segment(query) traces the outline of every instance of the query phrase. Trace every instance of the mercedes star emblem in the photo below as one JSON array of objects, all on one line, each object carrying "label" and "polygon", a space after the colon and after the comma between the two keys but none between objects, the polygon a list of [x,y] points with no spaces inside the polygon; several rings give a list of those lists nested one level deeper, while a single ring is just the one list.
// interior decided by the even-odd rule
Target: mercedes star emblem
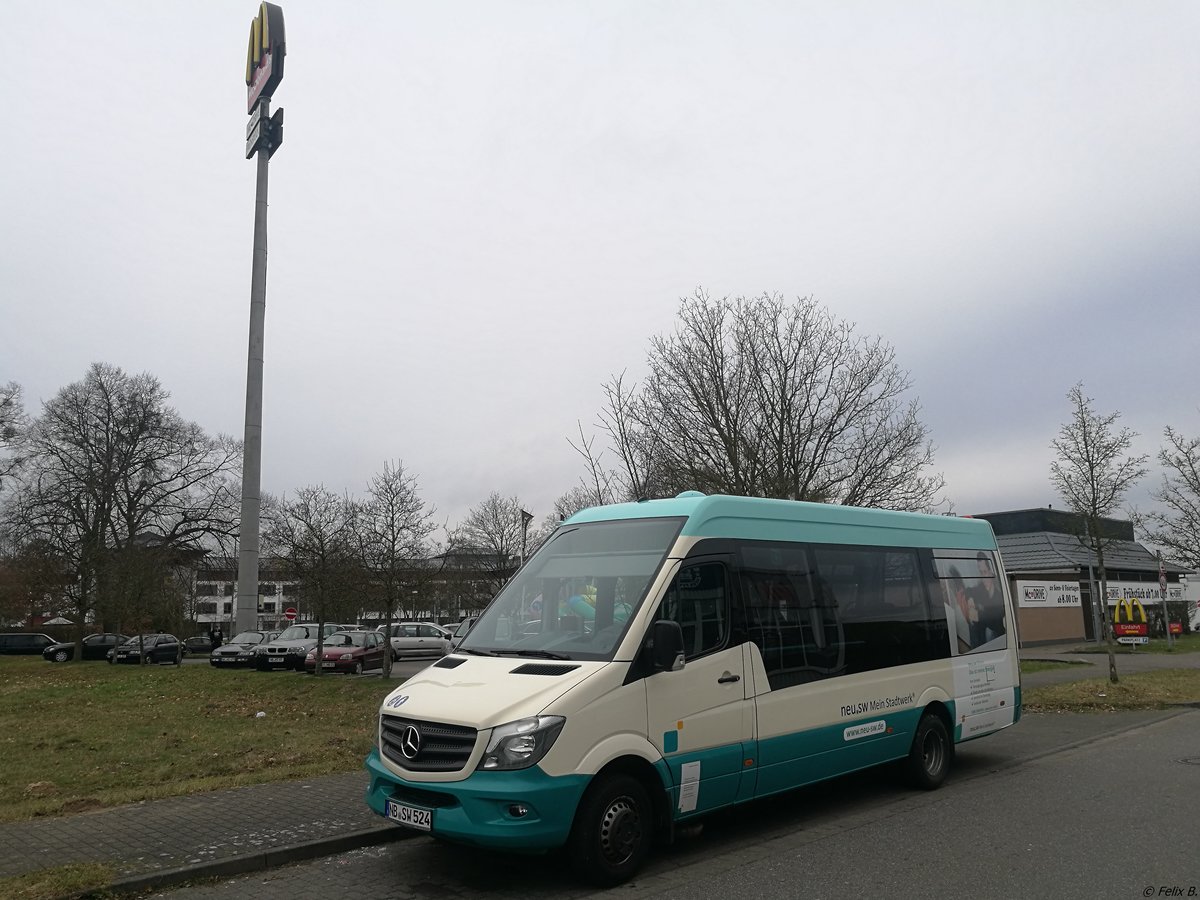
[{"label": "mercedes star emblem", "polygon": [[420,750],[420,732],[416,726],[410,724],[405,729],[402,735],[401,744],[401,750],[405,758],[411,760],[415,760]]}]

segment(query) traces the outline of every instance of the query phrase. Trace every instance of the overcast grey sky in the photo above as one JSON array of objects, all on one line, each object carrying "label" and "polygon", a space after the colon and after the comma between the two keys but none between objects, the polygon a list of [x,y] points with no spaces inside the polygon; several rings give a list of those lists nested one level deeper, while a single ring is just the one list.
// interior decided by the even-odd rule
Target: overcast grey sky
[{"label": "overcast grey sky", "polygon": [[[712,295],[812,295],[865,334],[884,336],[912,377],[955,508],[964,514],[1058,503],[1049,484],[1050,442],[1069,415],[1066,393],[1080,379],[1101,412],[1117,410],[1154,453],[1165,425],[1200,433],[1196,370],[1200,269],[1200,2],[872,2],[340,3],[286,0],[287,72],[273,103],[286,109],[286,142],[271,164],[262,487],[276,494],[314,483],[356,494],[387,459],[402,459],[441,514],[454,522],[491,491],[520,496],[539,521],[582,471],[566,439],[594,420],[611,373],[641,373],[649,336],[670,329],[679,298],[702,286]],[[240,438],[243,432],[255,164],[244,159],[244,59],[253,2],[4,2],[0,9],[0,106],[6,139],[0,181],[0,380],[22,383],[30,413],[97,361],[158,375],[184,417]]]}]

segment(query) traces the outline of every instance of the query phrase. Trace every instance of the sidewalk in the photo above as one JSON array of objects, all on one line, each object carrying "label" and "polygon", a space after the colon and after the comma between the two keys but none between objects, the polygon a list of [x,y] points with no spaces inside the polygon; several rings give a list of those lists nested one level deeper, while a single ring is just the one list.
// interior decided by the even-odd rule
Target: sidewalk
[{"label": "sidewalk", "polygon": [[0,876],[11,876],[74,863],[101,863],[113,866],[117,875],[113,889],[122,892],[175,885],[188,880],[253,871],[413,836],[417,833],[391,824],[369,810],[364,801],[368,778],[363,771],[300,781],[250,786],[177,798],[152,801],[69,816],[0,824]]},{"label": "sidewalk", "polygon": [[[370,811],[364,801],[368,774],[361,772],[226,790],[54,818],[0,824],[0,876],[12,876],[73,863],[106,863],[115,869],[114,893],[173,886],[188,880],[238,874],[415,836],[419,833],[393,825]],[[1107,675],[1106,654],[1074,654],[1078,644],[1022,649],[1021,659],[1071,661],[1086,664],[1022,676],[1025,687]],[[1148,654],[1119,655],[1117,664],[1120,675],[1162,668],[1200,668],[1200,654]],[[1065,721],[1062,726],[1072,732],[1076,727]]]}]

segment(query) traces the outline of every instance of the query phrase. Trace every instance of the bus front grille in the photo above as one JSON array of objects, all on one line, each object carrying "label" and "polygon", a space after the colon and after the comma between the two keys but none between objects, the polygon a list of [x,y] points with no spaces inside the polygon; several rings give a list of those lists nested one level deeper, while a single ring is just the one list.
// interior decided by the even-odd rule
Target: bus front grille
[{"label": "bus front grille", "polygon": [[380,751],[390,761],[407,770],[422,772],[446,772],[459,771],[465,766],[473,751],[477,734],[476,728],[383,715],[381,719],[380,738]]}]

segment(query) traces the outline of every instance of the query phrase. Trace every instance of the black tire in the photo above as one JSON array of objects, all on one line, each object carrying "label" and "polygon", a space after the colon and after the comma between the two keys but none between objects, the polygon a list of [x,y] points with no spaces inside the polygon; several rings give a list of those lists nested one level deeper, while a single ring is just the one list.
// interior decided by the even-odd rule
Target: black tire
[{"label": "black tire", "polygon": [[639,781],[628,775],[616,774],[602,777],[590,786],[579,805],[568,842],[571,861],[591,883],[601,886],[614,886],[630,879],[644,862],[654,838],[653,812],[647,792]]},{"label": "black tire", "polygon": [[944,720],[934,712],[926,712],[922,717],[915,733],[908,757],[905,762],[905,773],[912,786],[925,790],[933,790],[939,787],[945,780],[954,756],[954,747]]},{"label": "black tire", "polygon": [[181,652],[177,652],[177,653],[172,663],[177,666],[180,666],[182,661],[183,656]]},{"label": "black tire", "polygon": [[53,661],[61,663],[69,660],[71,655],[64,649],[59,649],[53,655]]},{"label": "black tire", "polygon": [[363,663],[360,659],[354,663],[353,674],[356,675],[362,675],[364,670]]}]

